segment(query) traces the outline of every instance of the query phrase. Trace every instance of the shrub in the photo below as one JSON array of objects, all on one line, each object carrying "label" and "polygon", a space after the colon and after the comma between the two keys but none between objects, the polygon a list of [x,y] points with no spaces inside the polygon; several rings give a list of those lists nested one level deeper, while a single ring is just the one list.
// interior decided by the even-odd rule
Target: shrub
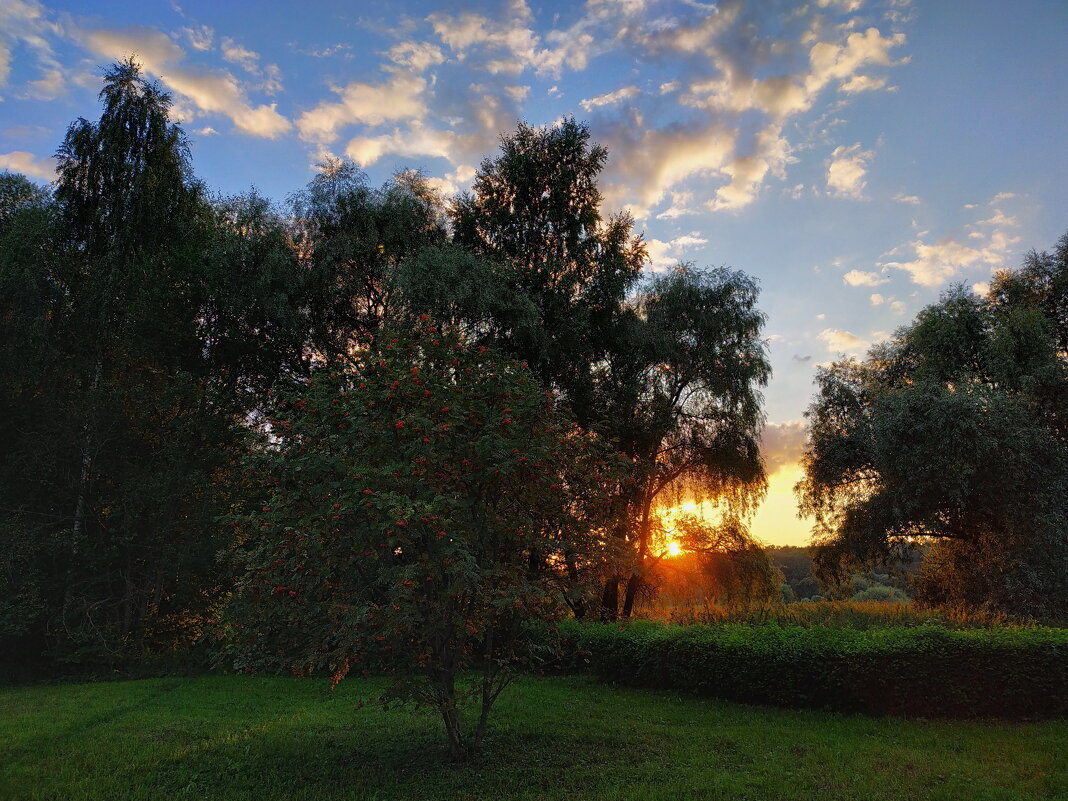
[{"label": "shrub", "polygon": [[1014,718],[1067,715],[1068,707],[1068,630],[1039,627],[955,630],[934,626],[873,628],[862,630],[818,626],[806,628],[772,623],[763,625],[667,626],[639,621],[625,626],[569,622],[559,628],[565,644],[564,670],[593,673],[604,680],[635,686],[684,691],[742,702],[905,716],[956,717],[996,716]]}]

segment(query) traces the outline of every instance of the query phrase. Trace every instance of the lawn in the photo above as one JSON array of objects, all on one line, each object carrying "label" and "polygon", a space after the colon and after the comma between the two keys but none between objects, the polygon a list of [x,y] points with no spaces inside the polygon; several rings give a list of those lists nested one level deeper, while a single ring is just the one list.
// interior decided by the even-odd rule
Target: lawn
[{"label": "lawn", "polygon": [[382,687],[371,680],[348,680],[332,695],[319,680],[210,676],[194,678],[0,688],[0,797],[7,799],[190,799],[211,800],[458,799],[676,799],[868,801],[883,799],[1010,800],[1068,798],[1068,727],[1063,720],[1021,724],[908,720],[781,710],[603,686],[587,678],[523,678],[505,693],[495,710],[494,729],[484,757],[462,768],[447,763],[440,721],[426,712],[355,705]]}]

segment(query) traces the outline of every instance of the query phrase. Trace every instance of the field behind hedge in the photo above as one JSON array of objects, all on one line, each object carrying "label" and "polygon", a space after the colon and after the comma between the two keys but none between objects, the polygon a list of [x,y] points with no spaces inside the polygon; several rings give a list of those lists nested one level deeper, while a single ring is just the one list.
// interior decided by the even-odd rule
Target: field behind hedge
[{"label": "field behind hedge", "polygon": [[1068,798],[1068,729],[1061,720],[1030,723],[908,720],[748,706],[682,694],[608,687],[588,677],[521,678],[500,698],[485,756],[467,768],[448,765],[440,721],[429,713],[370,705],[355,711],[357,700],[375,697],[384,686],[378,680],[348,679],[331,695],[321,679],[210,676],[190,678],[0,688],[0,798],[24,801],[126,801],[162,798],[225,801],[451,799],[627,801],[723,799],[733,801],[899,801],[921,799],[936,801],[1021,801]]}]

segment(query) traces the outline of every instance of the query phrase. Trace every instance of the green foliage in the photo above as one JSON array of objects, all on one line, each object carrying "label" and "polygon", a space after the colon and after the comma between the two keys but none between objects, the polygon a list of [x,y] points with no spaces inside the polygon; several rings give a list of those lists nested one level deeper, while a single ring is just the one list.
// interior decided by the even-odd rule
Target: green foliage
[{"label": "green foliage", "polygon": [[499,280],[528,305],[507,304],[492,326],[495,343],[529,366],[542,383],[563,393],[581,425],[590,425],[604,413],[593,406],[593,367],[603,359],[617,333],[621,306],[647,259],[642,239],[633,235],[631,219],[625,215],[602,219],[597,178],[608,158],[604,147],[589,144],[589,127],[568,118],[558,125],[539,128],[520,123],[515,133],[502,138],[500,156],[483,162],[473,182],[473,194],[460,195],[452,210],[455,243],[497,266]]},{"label": "green foliage", "polygon": [[446,235],[443,203],[417,173],[401,173],[378,190],[368,186],[366,176],[351,162],[333,160],[320,165],[320,171],[305,190],[291,198],[296,223],[293,238],[306,274],[302,300],[309,314],[310,344],[319,359],[328,364],[341,364],[352,350],[373,341],[384,324],[404,308],[394,278],[399,266],[425,248],[445,245]]},{"label": "green foliage", "polygon": [[[568,599],[585,592],[579,576],[595,575],[608,555],[603,542],[603,510],[614,481],[612,461],[595,440],[558,413],[551,395],[541,390],[523,365],[480,347],[469,346],[425,321],[417,335],[388,338],[340,372],[316,372],[307,384],[279,395],[269,407],[269,440],[251,455],[248,467],[267,482],[261,508],[232,521],[243,544],[236,556],[240,574],[229,616],[238,628],[229,649],[239,669],[291,670],[300,674],[329,670],[337,683],[351,670],[386,670],[397,678],[388,697],[429,704],[441,712],[456,759],[479,745],[490,706],[518,667],[536,665],[542,643],[528,641],[523,622],[560,615]],[[480,724],[470,743],[460,729],[457,700],[477,693],[482,707]],[[460,670],[478,669],[478,681],[469,691],[456,688]]]},{"label": "green foliage", "polygon": [[17,187],[4,193],[4,220],[0,237],[0,407],[5,447],[0,456],[0,607],[5,653],[89,666],[120,667],[154,649],[184,647],[196,638],[224,592],[214,553],[228,541],[215,519],[243,494],[242,478],[233,470],[248,436],[244,420],[280,372],[299,369],[303,339],[294,301],[298,275],[280,220],[256,197],[210,205],[192,174],[181,129],[169,121],[170,98],[129,59],[106,71],[100,120],[74,123],[59,151],[59,177],[52,197]]},{"label": "green foliage", "polygon": [[[621,614],[629,616],[638,588],[648,581],[643,575],[658,559],[652,551],[655,509],[692,498],[722,503],[723,521],[718,527],[694,528],[692,534],[730,531],[747,539],[742,521],[766,491],[766,480],[759,452],[759,434],[764,422],[760,389],[771,375],[761,334],[765,317],[756,309],[757,283],[739,271],[722,269],[703,271],[680,266],[670,273],[655,278],[642,288],[598,377],[599,405],[605,410],[600,429],[633,464],[634,481],[619,502],[620,523],[616,536],[632,545],[636,567],[627,580]],[[615,619],[619,578],[608,582],[602,600],[602,617]],[[691,537],[690,548],[707,551],[713,547],[715,536]]]},{"label": "green foliage", "polygon": [[[808,412],[810,443],[804,459],[806,478],[797,486],[803,512],[815,516],[822,545],[815,559],[825,581],[832,586],[862,566],[872,567],[904,556],[917,541],[933,540],[920,576],[918,599],[929,603],[983,607],[1040,616],[1063,614],[1068,607],[1068,363],[1053,334],[1056,323],[1022,294],[1003,293],[1000,300],[980,298],[957,289],[926,309],[887,344],[875,348],[864,362],[841,361],[818,373],[818,394]],[[1032,281],[1029,272],[1000,278],[1002,287]]]},{"label": "green foliage", "polygon": [[566,623],[559,630],[571,649],[564,668],[592,672],[605,680],[633,686],[680,690],[742,702],[884,714],[972,717],[997,715],[1012,718],[1068,715],[1068,630],[1047,628],[983,628],[956,630],[928,626],[860,629],[766,625],[669,626],[640,622],[624,625]]}]

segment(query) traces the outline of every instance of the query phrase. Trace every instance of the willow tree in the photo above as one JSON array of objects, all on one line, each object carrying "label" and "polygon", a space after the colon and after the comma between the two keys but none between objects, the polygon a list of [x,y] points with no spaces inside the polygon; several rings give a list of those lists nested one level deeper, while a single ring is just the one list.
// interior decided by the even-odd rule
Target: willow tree
[{"label": "willow tree", "polygon": [[[723,514],[718,528],[748,537],[742,521],[766,492],[766,479],[759,451],[759,437],[764,421],[761,391],[770,377],[770,367],[761,335],[765,317],[757,308],[758,286],[742,272],[723,269],[703,271],[681,266],[650,281],[632,302],[630,315],[599,375],[600,404],[603,409],[602,429],[633,464],[633,482],[623,499],[618,535],[630,544],[633,555],[632,572],[607,580],[602,599],[602,615],[608,619],[630,615],[645,572],[661,558],[654,550],[658,508],[677,504],[681,500],[713,501]],[[711,545],[717,526],[705,528],[709,541],[689,543],[694,551]],[[619,584],[626,583],[620,611]]]},{"label": "willow tree", "polygon": [[1068,361],[1058,345],[1056,316],[1049,313],[1064,302],[1036,291],[1008,292],[1012,285],[1027,290],[1028,271],[1001,276],[992,295],[982,299],[962,288],[955,288],[862,361],[844,360],[818,372],[818,392],[808,412],[810,443],[804,457],[805,478],[797,485],[803,511],[815,517],[819,546],[815,562],[825,580],[833,582],[859,567],[894,559],[919,540],[933,543],[922,564],[918,597],[930,603],[1043,615],[1065,613],[1068,596],[1068,419]]}]

